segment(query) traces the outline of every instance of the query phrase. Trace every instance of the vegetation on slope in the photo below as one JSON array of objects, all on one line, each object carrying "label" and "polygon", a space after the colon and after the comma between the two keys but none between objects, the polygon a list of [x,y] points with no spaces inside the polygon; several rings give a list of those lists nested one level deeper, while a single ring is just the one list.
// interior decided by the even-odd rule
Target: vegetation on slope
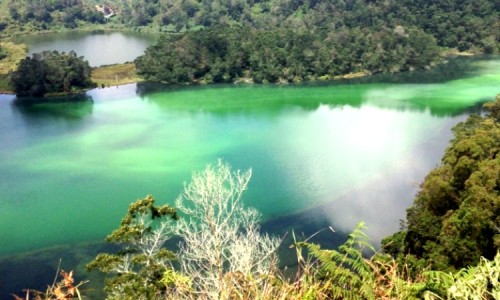
[{"label": "vegetation on slope", "polygon": [[[319,29],[334,31],[350,28],[369,28],[374,31],[401,26],[408,28],[418,28],[434,36],[440,46],[455,48],[461,50],[476,50],[492,53],[499,51],[500,25],[498,3],[492,0],[457,0],[437,1],[425,0],[383,1],[361,0],[310,1],[302,0],[241,0],[229,1],[217,0],[211,1],[179,0],[143,0],[135,1],[113,0],[53,0],[49,1],[7,0],[0,4],[2,17],[0,24],[0,33],[8,34],[44,30],[57,30],[93,26],[149,28],[155,30],[170,32],[178,32],[217,25],[230,26],[237,24],[257,29],[284,28],[313,31]],[[99,12],[96,6],[104,4],[117,15],[110,18],[105,18],[105,12]]]},{"label": "vegetation on slope", "polygon": [[477,266],[470,266],[454,273],[421,269],[415,274],[408,272],[407,266],[398,262],[386,254],[376,253],[370,257],[366,258],[366,249],[372,248],[367,242],[367,237],[363,232],[362,222],[350,235],[348,240],[336,250],[321,249],[319,245],[299,242],[299,246],[305,246],[314,260],[312,265],[304,264],[314,271],[312,280],[305,282],[313,282],[308,288],[312,296],[305,299],[373,300],[378,299],[411,300],[424,299],[428,300],[477,299],[485,300],[496,299],[500,296],[500,251],[491,261],[483,258]]},{"label": "vegetation on slope", "polygon": [[440,270],[457,269],[477,264],[482,256],[492,260],[500,246],[500,95],[498,95],[495,102],[486,104],[485,108],[490,113],[485,117],[472,116],[465,122],[458,124],[454,129],[455,137],[442,160],[442,164],[431,172],[424,181],[412,207],[407,210],[407,227],[382,242],[385,251],[407,262],[418,262],[419,267],[430,265],[433,269]]},{"label": "vegetation on slope", "polygon": [[185,32],[179,36],[167,36],[157,45],[151,48],[145,56],[137,61],[137,70],[148,79],[172,83],[195,82],[229,82],[241,80],[259,82],[285,82],[320,79],[326,79],[347,74],[370,74],[378,72],[395,72],[430,67],[438,61],[437,46],[488,53],[498,53],[500,44],[500,26],[498,5],[492,0],[468,1],[451,0],[438,2],[426,0],[408,1],[336,0],[332,1],[272,0],[253,1],[241,0],[234,1],[154,0],[127,1],[121,0],[56,0],[37,2],[26,0],[6,0],[0,4],[2,19],[0,23],[0,34],[4,36],[25,32],[82,28],[129,28],[154,30],[174,33]]},{"label": "vegetation on slope", "polygon": [[438,48],[433,37],[417,29],[408,29],[400,28],[386,29],[376,32],[359,28],[334,31],[321,30],[314,33],[287,29],[255,30],[245,27],[233,27],[231,28],[215,28],[175,35],[166,35],[155,45],[148,48],[145,54],[135,61],[138,73],[147,79],[171,83],[210,82],[231,82],[243,80],[257,82],[299,82],[305,80],[326,79],[347,73],[360,72],[367,74],[382,72],[396,72],[430,67],[440,61]]},{"label": "vegetation on slope", "polygon": [[11,34],[49,30],[73,29],[83,25],[86,23],[101,24],[105,23],[104,15],[96,10],[94,1],[70,0],[58,0],[40,1],[22,0],[18,1],[8,0],[0,3],[2,17],[0,23],[0,32],[4,31],[4,34]]}]

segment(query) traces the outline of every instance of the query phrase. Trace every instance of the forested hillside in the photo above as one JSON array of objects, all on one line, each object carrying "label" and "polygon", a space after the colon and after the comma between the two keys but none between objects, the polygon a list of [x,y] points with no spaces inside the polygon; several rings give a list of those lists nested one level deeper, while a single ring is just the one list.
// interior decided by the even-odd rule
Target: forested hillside
[{"label": "forested hillside", "polygon": [[256,30],[244,27],[230,29],[218,27],[195,32],[191,31],[178,35],[166,35],[154,46],[149,47],[145,54],[135,61],[139,74],[150,80],[170,83],[213,82],[230,82],[247,81],[260,83],[271,82],[299,82],[306,80],[329,79],[343,74],[352,73],[363,75],[381,72],[395,72],[427,68],[439,62],[439,51],[434,38],[418,29],[383,29],[377,32],[367,29],[356,28],[352,29],[344,28],[337,31],[321,30],[310,32],[303,30],[282,29]]},{"label": "forested hillside", "polygon": [[0,2],[0,33],[8,34],[47,30],[72,29],[87,23],[105,23],[104,15],[96,10],[95,3],[90,1],[74,0],[50,0],[44,1],[20,0],[5,0]]},{"label": "forested hillside", "polygon": [[492,259],[500,247],[500,95],[498,95],[495,102],[486,104],[486,108],[489,112],[488,117],[472,116],[465,122],[458,124],[454,129],[455,138],[444,155],[441,165],[432,171],[426,178],[412,206],[407,210],[407,227],[381,243],[387,252],[409,261],[418,262],[420,268],[431,265],[433,269],[449,270],[477,264],[481,256]]},{"label": "forested hillside", "polygon": [[[419,28],[432,35],[436,38],[438,45],[463,50],[480,50],[486,52],[498,52],[500,25],[499,16],[500,4],[493,0],[448,0],[442,1],[420,0],[415,1],[407,0],[336,0],[328,1],[306,0],[216,0],[212,1],[200,0],[139,0],[135,1],[123,0],[53,0],[43,1],[21,0],[4,0],[0,5],[0,32],[8,33],[59,28],[72,28],[97,24],[117,27],[122,26],[143,28],[169,32],[178,32],[217,25],[242,25],[258,29],[283,28],[313,31],[320,29],[336,31],[346,28],[359,28],[365,30],[376,31],[386,28],[392,29],[401,26],[405,28]],[[106,19],[105,12],[99,12],[95,5],[103,5],[117,15]]]}]

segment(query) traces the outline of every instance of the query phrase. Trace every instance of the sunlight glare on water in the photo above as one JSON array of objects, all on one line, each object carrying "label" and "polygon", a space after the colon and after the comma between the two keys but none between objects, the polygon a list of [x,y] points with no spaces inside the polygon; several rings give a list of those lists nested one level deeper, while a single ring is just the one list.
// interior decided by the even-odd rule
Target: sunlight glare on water
[{"label": "sunlight glare on water", "polygon": [[471,61],[474,71],[463,77],[433,83],[347,82],[333,84],[236,86],[232,85],[171,88],[149,92],[146,84],[134,84],[90,91],[93,102],[45,104],[26,107],[14,103],[12,96],[0,95],[0,212],[1,255],[18,253],[59,245],[70,245],[87,241],[100,241],[117,226],[129,203],[148,194],[154,195],[160,203],[172,203],[193,171],[197,171],[221,158],[237,169],[253,168],[253,176],[244,203],[260,210],[264,222],[295,215],[312,215],[327,222],[339,230],[348,231],[362,219],[369,225],[368,233],[375,241],[396,230],[425,174],[437,165],[451,136],[450,129],[480,103],[494,98],[500,82],[498,59]]}]

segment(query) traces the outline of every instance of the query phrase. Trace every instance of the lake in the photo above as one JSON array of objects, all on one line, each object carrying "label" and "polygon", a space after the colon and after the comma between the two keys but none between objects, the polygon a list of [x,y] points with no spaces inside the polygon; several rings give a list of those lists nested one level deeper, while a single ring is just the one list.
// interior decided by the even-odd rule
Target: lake
[{"label": "lake", "polygon": [[143,54],[146,48],[157,41],[159,35],[152,33],[144,33],[132,31],[113,32],[101,31],[88,32],[84,31],[73,31],[69,32],[49,33],[20,36],[14,41],[26,44],[28,48],[28,55],[35,53],[39,53],[46,50],[55,50],[68,53],[74,50],[79,56],[83,56],[89,62],[90,66],[95,67],[103,65],[116,64],[128,62],[132,62],[134,59]]},{"label": "lake", "polygon": [[500,92],[500,57],[457,58],[431,71],[375,76],[358,80],[294,85],[228,85],[169,87],[144,83],[92,90],[87,93],[89,100],[75,103],[67,102],[27,106],[18,104],[13,96],[0,95],[0,258],[0,297],[24,287],[43,287],[52,280],[60,257],[66,270],[74,269],[80,278],[99,280],[84,271],[84,264],[105,247],[101,242],[118,224],[130,203],[149,194],[155,196],[159,203],[172,203],[194,171],[199,171],[221,158],[235,169],[253,169],[253,176],[243,201],[261,212],[263,228],[270,233],[283,236],[292,229],[307,236],[331,225],[337,233],[327,232],[316,238],[323,245],[336,245],[360,221],[367,222],[367,233],[375,242],[399,229],[399,224],[426,174],[437,165],[452,135],[451,128]]}]

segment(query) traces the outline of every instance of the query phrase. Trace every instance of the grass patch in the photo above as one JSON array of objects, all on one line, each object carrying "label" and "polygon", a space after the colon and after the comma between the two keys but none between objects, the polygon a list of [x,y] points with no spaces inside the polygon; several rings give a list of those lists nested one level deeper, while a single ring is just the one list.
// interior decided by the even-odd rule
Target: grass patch
[{"label": "grass patch", "polygon": [[0,93],[7,93],[9,94],[13,92],[11,86],[10,88],[9,78],[7,74],[0,74]]},{"label": "grass patch", "polygon": [[96,83],[99,86],[108,86],[119,85],[141,81],[144,80],[137,76],[135,64],[131,63],[126,63],[124,64],[119,64],[107,66],[100,67],[93,69],[91,76],[92,81]]},{"label": "grass patch", "polygon": [[7,56],[0,60],[0,93],[14,93],[10,85],[9,78],[8,74],[12,71],[16,70],[18,65],[20,61],[26,57],[27,53],[27,49],[26,45],[22,44],[17,44],[10,42],[4,41],[0,41],[0,46],[4,52]]},{"label": "grass patch", "polygon": [[0,46],[8,56],[1,60],[0,61],[0,75],[5,75],[12,71],[16,70],[18,65],[20,61],[26,57],[27,53],[27,49],[26,45],[22,44],[17,44],[10,42],[2,41],[4,42],[0,42]]}]

